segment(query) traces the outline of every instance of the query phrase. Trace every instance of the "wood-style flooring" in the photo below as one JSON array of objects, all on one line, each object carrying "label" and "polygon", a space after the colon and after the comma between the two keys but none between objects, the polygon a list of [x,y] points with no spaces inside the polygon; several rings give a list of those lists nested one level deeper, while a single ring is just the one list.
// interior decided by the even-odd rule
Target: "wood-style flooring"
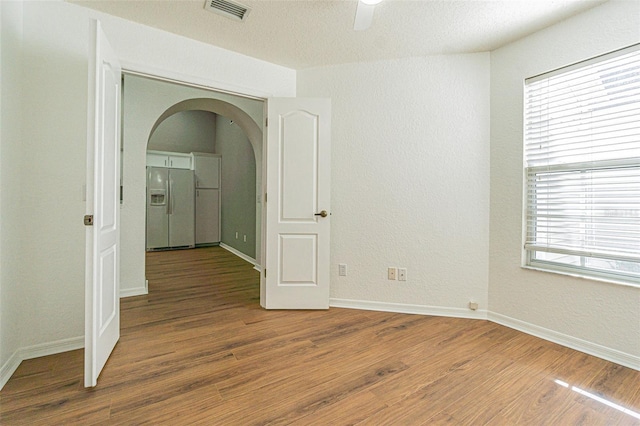
[{"label": "wood-style flooring", "polygon": [[150,294],[121,300],[121,338],[93,390],[83,388],[83,354],[81,350],[24,361],[0,393],[0,424],[25,424],[167,424],[240,425],[269,424],[317,425],[433,425],[437,424],[502,425],[640,425],[640,372],[485,321],[331,308],[327,311],[265,311],[259,307],[258,273],[249,264],[218,247],[192,250],[148,253],[146,262]]}]

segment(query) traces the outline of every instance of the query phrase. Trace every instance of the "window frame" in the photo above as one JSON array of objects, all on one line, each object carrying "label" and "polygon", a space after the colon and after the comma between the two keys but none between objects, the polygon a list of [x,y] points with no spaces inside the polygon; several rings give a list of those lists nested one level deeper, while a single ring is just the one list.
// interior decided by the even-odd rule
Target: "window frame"
[{"label": "window frame", "polygon": [[[560,75],[633,52],[640,51],[640,43],[630,46],[525,79],[523,83],[522,99],[523,111],[523,122],[522,127],[523,135],[522,214],[522,246],[521,268],[560,274],[640,288],[640,272],[629,272],[599,269],[595,267],[585,265],[587,259],[596,262],[605,260],[612,261],[620,261],[624,257],[610,256],[589,256],[585,253],[569,250],[565,254],[569,256],[574,256],[580,259],[580,265],[574,265],[550,260],[540,259],[536,253],[551,253],[562,254],[562,249],[558,247],[548,250],[536,250],[535,245],[527,246],[527,242],[531,232],[530,227],[536,226],[541,217],[536,213],[530,214],[529,207],[534,208],[540,206],[536,201],[530,202],[529,197],[531,188],[536,188],[535,183],[530,186],[530,174],[537,174],[558,172],[563,173],[590,173],[596,170],[607,168],[617,170],[624,168],[640,168],[640,157],[631,157],[614,160],[600,160],[577,163],[568,163],[549,166],[527,165],[527,145],[528,141],[527,122],[527,115],[530,111],[527,104],[528,98],[528,85],[538,81]],[[630,262],[640,265],[640,259],[634,259]]]}]

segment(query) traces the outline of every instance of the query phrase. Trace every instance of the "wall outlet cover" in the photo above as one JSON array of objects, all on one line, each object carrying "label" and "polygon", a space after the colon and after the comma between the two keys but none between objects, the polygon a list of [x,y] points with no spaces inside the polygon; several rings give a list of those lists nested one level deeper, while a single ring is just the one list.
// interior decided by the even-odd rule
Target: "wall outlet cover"
[{"label": "wall outlet cover", "polygon": [[388,270],[388,280],[396,280],[397,273],[397,269],[394,267],[389,267]]}]

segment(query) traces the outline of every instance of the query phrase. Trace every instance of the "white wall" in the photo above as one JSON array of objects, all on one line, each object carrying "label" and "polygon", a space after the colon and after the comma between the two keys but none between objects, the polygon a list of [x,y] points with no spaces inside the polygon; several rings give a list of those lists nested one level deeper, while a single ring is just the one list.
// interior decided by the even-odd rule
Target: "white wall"
[{"label": "white wall", "polygon": [[[333,305],[370,307],[465,316],[484,315],[467,309],[469,300],[476,300],[486,316],[487,309],[489,225],[489,53],[439,56],[333,66],[298,71],[298,96],[330,97],[332,101],[331,296]],[[387,281],[387,266],[403,267],[408,269],[408,282]],[[348,277],[337,277],[337,263],[348,264]]]},{"label": "white wall", "polygon": [[20,273],[18,265],[21,254],[21,232],[19,220],[21,213],[20,204],[21,184],[20,169],[21,159],[20,148],[22,141],[20,118],[22,114],[21,93],[21,84],[22,10],[22,2],[0,2],[0,187],[0,362],[0,389],[3,384],[3,367],[20,346],[20,337],[23,332],[20,321],[20,311],[26,306],[19,292],[21,286]]},{"label": "white wall", "polygon": [[[2,102],[2,213],[2,289],[3,327],[18,327],[12,336],[2,338],[1,362],[16,347],[38,349],[24,354],[44,353],[81,345],[84,331],[84,263],[85,229],[82,223],[85,207],[82,192],[86,169],[87,109],[87,62],[89,23],[90,17],[100,17],[106,32],[120,58],[131,66],[162,70],[171,76],[191,76],[200,83],[214,84],[248,93],[287,96],[295,95],[295,71],[227,51],[59,1],[34,1],[17,5],[23,15],[23,67],[10,66],[7,72],[3,61]],[[16,98],[16,89],[10,87],[7,95],[4,73],[20,73],[23,90],[21,101]],[[5,19],[8,7],[2,2],[2,48],[5,55],[5,38],[11,31]],[[6,205],[17,196],[7,186],[20,182],[20,210]],[[5,326],[4,307],[16,305],[17,312]],[[20,115],[4,107],[20,102],[23,107]],[[20,240],[21,247],[15,252],[7,251],[7,244]],[[5,169],[5,156],[18,162]],[[5,293],[5,280],[10,283],[13,293]],[[22,138],[15,138],[22,126]]]},{"label": "white wall", "polygon": [[[218,115],[216,129],[216,145],[215,152],[222,155],[222,177],[221,200],[222,226],[221,242],[245,254],[256,260],[256,162],[253,149],[249,140],[240,127],[235,124],[231,124],[229,118]],[[234,235],[238,232],[238,238]]]},{"label": "white wall", "polygon": [[147,142],[156,121],[167,109],[180,102],[191,99],[208,98],[221,100],[241,108],[262,128],[263,102],[258,100],[243,98],[223,93],[218,93],[196,88],[178,85],[135,76],[125,75],[123,105],[124,115],[122,123],[123,128],[124,154],[123,168],[124,200],[121,211],[121,295],[142,294],[145,290],[145,199],[146,175],[145,171]]},{"label": "white wall", "polygon": [[[600,352],[611,359],[628,359],[627,365],[635,364],[640,368],[640,325],[640,289],[547,273],[521,269],[522,236],[522,146],[523,82],[525,78],[631,44],[640,42],[640,1],[611,1],[589,11],[506,46],[491,53],[491,231],[489,292],[490,310],[496,314],[493,318],[501,322],[573,343],[582,343],[594,353]],[[636,356],[635,360],[625,355]]]},{"label": "white wall", "polygon": [[190,110],[188,111],[180,111],[166,118],[154,131],[149,140],[147,148],[153,150],[188,153],[193,152],[198,152],[213,153],[214,149],[216,122],[216,114],[206,111]]}]

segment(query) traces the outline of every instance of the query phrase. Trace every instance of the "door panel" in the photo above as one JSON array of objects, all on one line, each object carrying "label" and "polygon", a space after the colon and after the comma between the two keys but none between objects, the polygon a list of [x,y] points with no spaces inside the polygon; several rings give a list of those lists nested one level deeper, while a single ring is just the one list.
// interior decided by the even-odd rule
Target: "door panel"
[{"label": "door panel", "polygon": [[266,219],[265,287],[263,305],[268,309],[327,309],[329,305],[329,246],[330,216],[323,217],[315,214],[323,210],[330,213],[330,99],[270,99],[268,103],[268,121],[266,186],[267,190]]},{"label": "door panel", "polygon": [[194,166],[196,177],[196,187],[201,188],[208,188],[215,189],[219,188],[220,182],[220,158],[206,155],[194,155]]},{"label": "door panel", "polygon": [[170,194],[169,201],[169,247],[195,246],[195,208],[194,185],[194,175],[192,170],[170,169],[169,174],[169,190]]},{"label": "door panel", "polygon": [[95,386],[100,373],[119,338],[119,213],[120,99],[121,68],[98,21],[92,21],[89,64],[87,163],[87,215],[93,215],[93,226],[87,227],[86,238],[85,333],[85,387]]},{"label": "door panel", "polygon": [[318,286],[317,273],[318,258],[317,249],[317,235],[311,234],[304,235],[300,234],[285,235],[281,234],[280,239],[281,278],[279,284],[283,286],[289,285],[298,286],[309,285]]},{"label": "door panel", "polygon": [[169,169],[165,168],[147,167],[147,201],[146,224],[146,247],[149,249],[168,247],[169,242],[168,227],[169,196],[168,185],[168,177]]},{"label": "door panel", "polygon": [[315,221],[313,214],[317,211],[318,203],[317,170],[319,142],[318,137],[319,116],[303,111],[295,110],[281,117],[279,124],[286,133],[282,133],[280,142],[281,164],[287,167],[280,167],[281,198],[282,205],[280,209],[282,222],[289,221]]},{"label": "door panel", "polygon": [[196,244],[203,244],[220,242],[220,198],[218,189],[196,189],[196,219],[195,223],[196,229]]}]

